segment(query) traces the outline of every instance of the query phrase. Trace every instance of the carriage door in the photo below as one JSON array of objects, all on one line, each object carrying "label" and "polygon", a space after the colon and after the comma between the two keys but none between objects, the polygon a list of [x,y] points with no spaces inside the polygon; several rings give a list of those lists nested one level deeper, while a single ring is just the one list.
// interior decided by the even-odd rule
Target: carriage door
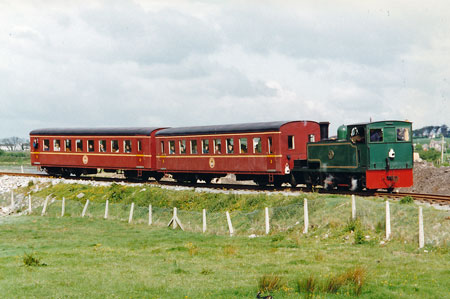
[{"label": "carriage door", "polygon": [[143,150],[143,146],[142,141],[143,140],[139,139],[137,141],[136,147],[137,145],[137,151],[136,160],[137,158],[136,164],[136,168],[140,169],[144,168],[144,159],[145,161]]},{"label": "carriage door", "polygon": [[267,144],[267,171],[270,172],[275,172],[276,170],[276,163],[274,155],[273,139],[270,135],[266,140]]}]

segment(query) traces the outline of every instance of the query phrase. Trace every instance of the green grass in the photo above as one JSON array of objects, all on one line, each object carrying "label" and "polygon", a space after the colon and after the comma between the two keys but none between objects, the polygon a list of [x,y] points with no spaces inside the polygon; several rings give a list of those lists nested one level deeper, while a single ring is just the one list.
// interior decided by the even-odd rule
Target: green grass
[{"label": "green grass", "polygon": [[30,153],[28,152],[19,152],[1,151],[0,154],[0,165],[30,165]]},{"label": "green grass", "polygon": [[[23,216],[9,218],[0,222],[0,289],[4,298],[38,297],[141,298],[255,298],[262,281],[274,284],[273,278],[281,281],[271,294],[276,298],[296,298],[306,295],[306,291],[298,294],[298,282],[313,277],[315,281],[314,294],[322,297],[335,298],[347,298],[356,294],[355,287],[351,283],[344,284],[334,293],[326,293],[327,283],[335,277],[343,277],[355,269],[360,268],[366,271],[360,297],[394,298],[443,298],[450,293],[450,257],[447,249],[428,247],[428,254],[418,250],[414,244],[393,241],[384,246],[372,243],[354,245],[337,238],[319,239],[314,232],[305,236],[297,231],[256,238],[220,236],[151,227],[144,224],[130,225],[124,222],[91,218]],[[24,258],[30,255],[45,266],[25,266]]]}]

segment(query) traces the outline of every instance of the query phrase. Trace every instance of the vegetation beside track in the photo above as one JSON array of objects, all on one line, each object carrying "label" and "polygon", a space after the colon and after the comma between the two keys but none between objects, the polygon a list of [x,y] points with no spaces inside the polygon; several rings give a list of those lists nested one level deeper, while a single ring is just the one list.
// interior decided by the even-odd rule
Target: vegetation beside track
[{"label": "vegetation beside track", "polygon": [[[90,218],[23,216],[4,218],[0,223],[0,286],[3,298],[36,297],[79,297],[102,298],[109,297],[158,298],[254,298],[260,287],[272,287],[270,293],[276,298],[295,298],[306,295],[308,289],[318,296],[332,298],[346,298],[354,296],[358,290],[354,284],[345,284],[341,278],[362,270],[361,297],[412,298],[444,298],[450,292],[449,275],[450,262],[449,253],[445,248],[427,247],[427,252],[417,250],[416,245],[393,240],[384,245],[369,241],[359,245],[334,237],[324,239],[322,231],[312,230],[310,234],[304,235],[297,231],[276,234],[250,239],[246,237],[232,237],[176,231],[139,224],[130,225],[125,222]],[[331,232],[343,231],[343,227],[334,227]]]},{"label": "vegetation beside track", "polygon": [[7,165],[30,165],[30,154],[29,152],[17,151],[12,151],[14,152],[0,150],[0,164]]}]

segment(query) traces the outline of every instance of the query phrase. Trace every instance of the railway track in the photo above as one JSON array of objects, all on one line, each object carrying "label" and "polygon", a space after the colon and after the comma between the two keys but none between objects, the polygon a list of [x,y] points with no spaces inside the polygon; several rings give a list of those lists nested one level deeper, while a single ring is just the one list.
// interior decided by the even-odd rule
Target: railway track
[{"label": "railway track", "polygon": [[[152,185],[178,186],[227,190],[260,191],[279,191],[296,192],[300,191],[305,192],[311,192],[311,190],[305,187],[288,187],[276,188],[272,186],[261,186],[245,184],[228,184],[206,183],[181,183],[174,181],[163,180],[159,182],[154,181],[138,182],[139,183],[154,184]],[[329,191],[322,188],[318,188],[313,191],[316,192],[326,194],[335,194],[346,195],[355,194],[359,196],[370,196],[385,197],[395,199],[400,199],[409,196],[418,201],[441,205],[450,205],[450,196],[443,195],[397,192],[390,193],[386,191],[366,192],[354,192],[338,190],[333,190]],[[69,179],[89,181],[108,182],[124,182],[137,183],[132,181],[131,182],[123,178],[102,177],[96,176],[83,176],[79,177],[70,177]],[[5,172],[0,172],[0,176],[4,175],[25,177],[48,178],[55,178],[46,174],[17,173]]]}]

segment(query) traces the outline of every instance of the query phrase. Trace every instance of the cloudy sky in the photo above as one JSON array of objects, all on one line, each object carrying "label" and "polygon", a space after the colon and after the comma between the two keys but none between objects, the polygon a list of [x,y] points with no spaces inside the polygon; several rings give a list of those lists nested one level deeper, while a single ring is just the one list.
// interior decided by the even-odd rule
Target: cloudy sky
[{"label": "cloudy sky", "polygon": [[426,125],[450,124],[450,1],[333,1],[113,1],[0,1],[0,137],[19,136],[25,138],[30,130],[43,127],[106,126],[179,126],[283,120],[302,120],[331,121],[331,131],[343,124],[373,120],[396,119],[413,121],[416,128]]}]

